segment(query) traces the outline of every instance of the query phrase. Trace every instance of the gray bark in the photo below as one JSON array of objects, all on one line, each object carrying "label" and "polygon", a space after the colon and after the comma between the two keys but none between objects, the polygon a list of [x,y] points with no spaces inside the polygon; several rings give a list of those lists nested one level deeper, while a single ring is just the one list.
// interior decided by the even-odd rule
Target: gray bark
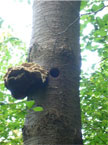
[{"label": "gray bark", "polygon": [[38,1],[34,0],[33,7],[33,22],[32,35],[30,47],[29,57],[29,61],[37,63],[45,68],[49,72],[48,79],[48,84],[46,88],[37,93],[35,92],[28,97],[35,100],[37,106],[42,106],[45,110],[41,112],[35,112],[31,110],[28,113],[23,130],[24,145],[42,145],[46,144],[48,145],[69,144],[73,145],[78,144],[82,144],[81,127],[81,118],[80,105],[79,90],[80,70],[80,66],[81,60],[80,55],[79,34],[80,28],[79,21],[79,17],[80,1],[61,1],[63,2],[57,1]]}]

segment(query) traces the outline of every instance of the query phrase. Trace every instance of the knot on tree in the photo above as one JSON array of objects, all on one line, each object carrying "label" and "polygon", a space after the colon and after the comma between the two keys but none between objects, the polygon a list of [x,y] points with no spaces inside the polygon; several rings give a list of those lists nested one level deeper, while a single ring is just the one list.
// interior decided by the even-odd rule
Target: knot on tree
[{"label": "knot on tree", "polygon": [[22,99],[27,96],[31,93],[32,93],[33,87],[37,92],[40,88],[41,89],[45,87],[47,83],[47,79],[48,73],[44,68],[39,65],[35,63],[24,63],[20,66],[14,67],[9,68],[7,72],[4,77],[4,80],[6,88],[10,90],[13,97],[17,99]]}]

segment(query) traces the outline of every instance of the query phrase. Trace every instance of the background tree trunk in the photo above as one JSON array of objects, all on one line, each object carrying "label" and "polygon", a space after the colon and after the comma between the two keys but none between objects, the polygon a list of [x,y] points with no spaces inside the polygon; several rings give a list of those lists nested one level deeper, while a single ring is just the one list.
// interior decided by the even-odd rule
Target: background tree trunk
[{"label": "background tree trunk", "polygon": [[80,1],[61,1],[63,2],[57,1],[38,1],[34,0],[33,7],[33,26],[31,42],[30,46],[29,59],[30,62],[35,62],[39,64],[45,68],[49,72],[48,79],[48,85],[45,90],[41,90],[38,94],[35,91],[30,97],[35,100],[37,106],[42,106],[45,110],[41,112],[35,112],[31,110],[28,113],[23,130],[24,145],[36,145],[40,144],[42,145],[47,144],[51,145],[66,144],[82,144],[81,129],[80,101],[79,94],[80,67],[80,56],[79,33],[79,17]]}]

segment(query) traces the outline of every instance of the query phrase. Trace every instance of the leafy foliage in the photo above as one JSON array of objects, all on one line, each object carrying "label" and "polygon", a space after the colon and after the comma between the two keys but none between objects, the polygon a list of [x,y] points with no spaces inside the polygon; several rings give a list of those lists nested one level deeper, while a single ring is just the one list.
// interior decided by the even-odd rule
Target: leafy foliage
[{"label": "leafy foliage", "polygon": [[[108,47],[108,13],[107,15],[108,8],[105,5],[105,1],[96,1],[89,0],[91,1],[81,1],[81,32],[80,36],[81,40],[81,49],[82,53],[88,50],[94,53],[97,52],[100,59],[99,66],[97,69],[95,62],[92,66],[93,73],[89,72],[84,72],[82,69],[80,88],[81,103],[82,115],[82,128],[84,144],[91,145],[97,145],[108,144],[108,86]],[[23,62],[27,59],[25,58],[26,50],[26,45],[19,39],[14,36],[11,29],[3,29],[3,22],[4,22],[2,18],[0,18],[0,145],[22,145],[22,140],[21,129],[24,123],[24,118],[27,111],[26,105],[28,109],[33,107],[34,102],[26,102],[26,100],[21,101],[17,101],[11,97],[10,92],[8,92],[4,86],[3,77],[9,66],[10,68],[13,64],[15,65]],[[35,111],[41,111],[44,109],[40,107],[36,107],[32,109]],[[85,58],[82,58],[83,62],[85,60]],[[106,7],[106,11],[104,11],[105,7]]]},{"label": "leafy foliage", "polygon": [[19,39],[13,36],[11,29],[5,28],[3,26],[3,21],[1,17],[0,22],[1,27],[0,30],[0,70],[0,144],[3,145],[13,144],[17,144],[21,145],[22,144],[22,140],[21,129],[23,125],[24,121],[24,117],[26,113],[26,106],[24,102],[18,102],[14,99],[11,97],[10,92],[8,92],[4,86],[4,82],[3,79],[4,75],[9,67],[13,65],[13,61],[14,63],[14,65],[22,62],[22,60],[25,61],[25,47],[26,45]]},{"label": "leafy foliage", "polygon": [[[107,6],[106,8],[104,1],[94,1],[96,2],[90,1],[88,2],[82,1],[81,12],[84,11],[88,15],[82,14],[81,21],[81,47],[82,51],[89,50],[93,52],[97,52],[99,57],[100,57],[99,68],[95,68],[96,63],[95,65],[94,63],[93,66],[94,72],[90,74],[90,72],[86,72],[82,71],[82,76],[81,74],[82,79],[80,85],[81,83],[81,88],[80,86],[81,92],[81,99],[82,119],[82,128],[84,143],[86,145],[92,145],[96,144],[97,145],[108,144],[108,93],[108,44],[108,14],[105,14],[105,6],[107,12],[108,8]],[[88,34],[84,34],[84,30],[87,29],[87,24],[91,24],[91,26],[93,26],[91,30],[88,36]]]}]

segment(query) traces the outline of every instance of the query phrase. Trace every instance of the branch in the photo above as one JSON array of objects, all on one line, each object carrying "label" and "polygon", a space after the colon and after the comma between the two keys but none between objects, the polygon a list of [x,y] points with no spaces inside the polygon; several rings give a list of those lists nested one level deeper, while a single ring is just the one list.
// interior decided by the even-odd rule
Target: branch
[{"label": "branch", "polygon": [[99,12],[103,10],[104,8],[108,7],[108,5],[105,6],[105,4],[103,7],[98,10],[94,12],[84,13],[86,14],[82,14],[79,16],[88,15],[95,14],[95,15]]}]

